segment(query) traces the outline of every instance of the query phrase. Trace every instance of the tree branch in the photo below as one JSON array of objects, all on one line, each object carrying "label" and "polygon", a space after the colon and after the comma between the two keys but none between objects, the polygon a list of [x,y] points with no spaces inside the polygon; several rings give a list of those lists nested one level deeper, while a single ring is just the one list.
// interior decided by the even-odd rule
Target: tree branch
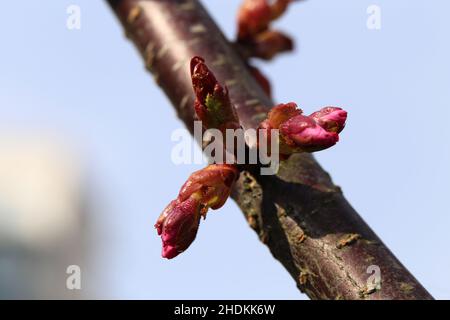
[{"label": "tree branch", "polygon": [[[279,173],[275,176],[261,176],[256,172],[243,171],[233,193],[233,197],[244,213],[250,225],[258,234],[262,242],[268,246],[274,257],[280,261],[293,277],[301,291],[313,299],[433,299],[430,295],[388,249],[344,198],[339,187],[335,186],[328,175],[310,154],[293,156],[281,165]],[[193,103],[194,99],[189,72],[189,60],[197,55],[204,57],[219,81],[228,86],[231,99],[236,106],[239,118],[244,129],[256,128],[267,112],[274,105],[248,71],[244,62],[205,10],[197,0],[107,0],[125,28],[127,36],[133,41],[144,58],[147,69],[151,71],[156,82],[165,92],[178,112],[179,116],[192,132],[193,126]],[[381,273],[381,289],[369,280],[371,265],[379,266]]]}]

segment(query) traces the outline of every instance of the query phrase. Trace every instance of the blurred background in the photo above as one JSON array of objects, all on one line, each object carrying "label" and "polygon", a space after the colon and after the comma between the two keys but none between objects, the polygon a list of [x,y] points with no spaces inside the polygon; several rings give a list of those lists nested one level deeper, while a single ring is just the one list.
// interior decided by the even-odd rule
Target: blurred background
[{"label": "blurred background", "polygon": [[[165,96],[153,82],[133,45],[125,38],[120,25],[104,1],[73,0],[39,1],[4,1],[0,15],[0,36],[2,40],[0,55],[0,298],[241,299],[306,299],[297,289],[295,283],[248,226],[236,205],[230,200],[221,210],[212,212],[201,226],[197,239],[187,252],[171,261],[160,258],[161,242],[152,226],[160,212],[175,195],[189,174],[202,165],[174,165],[171,160],[171,133],[182,126]],[[348,125],[337,147],[317,154],[319,161],[343,189],[349,201],[397,256],[436,298],[450,298],[450,245],[448,197],[450,174],[450,134],[448,130],[450,91],[450,46],[448,41],[450,2],[443,0],[430,2],[415,0],[344,0],[340,1],[310,0],[296,3],[275,26],[293,35],[297,44],[296,53],[280,56],[271,64],[258,63],[273,82],[275,97],[278,102],[296,101],[307,113],[325,105],[339,105],[349,111]],[[235,17],[240,0],[208,0],[203,2],[230,39],[236,34]],[[367,29],[367,8],[374,4],[381,8],[381,30]],[[81,10],[81,29],[66,28],[67,7],[77,5]],[[68,268],[72,265],[80,266],[81,290],[67,290]]]}]

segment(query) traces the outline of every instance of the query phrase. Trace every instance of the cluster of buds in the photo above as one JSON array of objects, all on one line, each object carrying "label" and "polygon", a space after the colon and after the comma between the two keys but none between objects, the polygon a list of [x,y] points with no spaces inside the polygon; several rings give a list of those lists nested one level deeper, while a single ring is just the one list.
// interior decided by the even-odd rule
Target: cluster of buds
[{"label": "cluster of buds", "polygon": [[[225,164],[212,164],[203,169],[193,173],[182,187],[177,198],[170,203],[161,214],[155,226],[162,239],[163,247],[162,256],[169,259],[173,258],[188,248],[195,238],[198,230],[201,217],[205,218],[209,208],[214,209],[221,208],[229,196],[234,183],[239,175],[239,171],[235,165]],[[190,66],[191,76],[195,99],[194,107],[197,118],[201,121],[204,129],[218,129],[224,133],[226,129],[236,129],[240,128],[239,120],[235,109],[230,100],[227,88],[222,86],[217,80],[211,70],[207,67],[203,58],[194,56],[191,60]]]},{"label": "cluster of buds", "polygon": [[308,116],[303,114],[302,110],[298,108],[296,104],[291,102],[286,104],[280,104],[274,107],[269,113],[267,119],[261,123],[259,129],[263,131],[267,140],[271,138],[270,130],[278,129],[280,138],[279,146],[280,158],[286,158],[293,153],[310,152],[319,151],[330,147],[336,144],[339,140],[339,133],[344,129],[347,116],[347,112],[340,108],[336,107],[326,107]]},{"label": "cluster of buds", "polygon": [[263,32],[269,29],[270,23],[280,17],[286,10],[288,6],[294,0],[244,0],[244,1],[239,10],[238,15],[238,39],[246,39]]},{"label": "cluster of buds", "polygon": [[162,256],[168,259],[173,258],[188,248],[195,238],[198,230],[201,217],[205,218],[209,208],[216,209],[221,208],[229,196],[233,185],[238,176],[238,171],[235,166],[223,164],[213,164],[192,174],[182,187],[176,199],[171,202],[163,211],[155,224],[159,236],[161,236],[163,245]]},{"label": "cluster of buds", "polygon": [[291,38],[287,35],[279,31],[269,28],[272,21],[280,17],[286,10],[288,6],[293,0],[245,0],[238,11],[238,30],[236,47],[246,61],[250,71],[269,97],[271,96],[271,88],[270,83],[263,73],[249,63],[248,59],[254,57],[266,60],[270,60],[280,53],[294,50],[294,44]]},{"label": "cluster of buds", "polygon": [[[170,203],[161,214],[155,226],[162,239],[163,247],[162,256],[169,259],[173,258],[188,248],[195,238],[199,227],[201,217],[205,218],[209,208],[216,209],[221,208],[230,195],[233,186],[239,175],[239,171],[236,165],[226,164],[212,164],[203,169],[192,174],[181,188],[177,198]],[[264,133],[267,145],[271,145],[268,140],[272,137],[271,130],[279,130],[279,158],[284,159],[293,153],[318,151],[332,146],[338,141],[340,133],[345,125],[347,114],[344,110],[334,107],[326,107],[308,116],[303,115],[295,103],[279,104],[269,112],[267,119],[260,124],[259,131]],[[239,120],[235,109],[230,100],[227,88],[221,86],[212,72],[206,65],[204,59],[195,56],[191,61],[191,73],[192,83],[196,99],[194,107],[197,116],[202,122],[204,129],[218,129],[223,132],[227,129],[236,129],[240,128]]]},{"label": "cluster of buds", "polygon": [[292,0],[245,0],[238,11],[238,42],[244,49],[245,55],[270,60],[278,53],[293,50],[293,42],[288,36],[278,31],[269,29],[272,21],[280,17],[286,10],[289,4]]}]

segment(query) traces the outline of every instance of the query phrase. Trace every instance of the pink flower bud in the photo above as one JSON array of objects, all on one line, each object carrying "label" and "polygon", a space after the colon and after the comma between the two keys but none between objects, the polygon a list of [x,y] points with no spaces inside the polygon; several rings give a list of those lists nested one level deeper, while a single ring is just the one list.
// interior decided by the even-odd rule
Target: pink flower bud
[{"label": "pink flower bud", "polygon": [[259,129],[262,130],[267,141],[270,141],[270,130],[275,129],[279,129],[280,136],[279,145],[280,158],[285,159],[290,155],[294,153],[319,151],[330,147],[336,144],[339,140],[339,133],[345,125],[345,121],[347,113],[343,110],[339,108],[328,107],[314,113],[310,116],[306,116],[302,114],[302,110],[297,108],[296,104],[291,102],[286,104],[280,104],[274,107],[269,113],[267,119],[260,124]]},{"label": "pink flower bud", "polygon": [[300,150],[309,152],[322,150],[330,147],[334,145],[338,142],[339,138],[338,134],[335,132],[329,132],[317,124],[312,118],[302,115],[298,115],[288,120],[280,125],[280,132],[281,136],[288,145],[294,148],[299,148]]},{"label": "pink flower bud", "polygon": [[162,255],[164,258],[171,259],[188,248],[195,238],[197,233],[201,216],[200,209],[200,204],[195,197],[191,197],[183,201],[173,200],[162,213],[155,226],[159,235],[161,236],[163,245]]},{"label": "pink flower bud", "polygon": [[229,197],[233,185],[238,176],[239,172],[235,166],[223,164],[219,165],[215,164],[193,173],[188,179],[181,189],[177,199],[172,201],[163,211],[155,225],[158,234],[162,239],[163,247],[162,256],[169,259],[173,258],[188,248],[195,238],[197,233],[201,217],[206,217],[208,208],[217,209],[221,207]]},{"label": "pink flower bud", "polygon": [[318,111],[311,114],[310,117],[314,119],[318,124],[326,130],[332,132],[340,133],[344,129],[347,117],[347,112],[340,108],[336,107],[325,107]]},{"label": "pink flower bud", "polygon": [[[285,104],[280,104],[272,108],[268,115],[267,119],[260,123],[259,128],[260,132],[258,133],[264,135],[263,143],[267,144],[266,148],[267,148],[269,155],[271,152],[270,148],[271,142],[271,129],[279,129],[280,125],[285,122],[291,118],[301,114],[302,110],[297,108],[296,104],[292,102]],[[284,141],[282,136],[279,143],[279,153],[280,159],[284,159],[293,153],[297,151],[294,149]],[[261,138],[258,134],[258,144],[261,143],[260,138]]]}]

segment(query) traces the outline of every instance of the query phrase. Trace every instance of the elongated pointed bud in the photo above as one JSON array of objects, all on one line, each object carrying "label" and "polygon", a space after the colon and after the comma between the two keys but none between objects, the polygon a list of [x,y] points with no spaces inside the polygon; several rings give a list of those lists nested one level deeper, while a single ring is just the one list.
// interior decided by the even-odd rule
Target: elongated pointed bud
[{"label": "elongated pointed bud", "polygon": [[204,128],[207,129],[214,128],[223,131],[226,129],[235,129],[240,127],[238,117],[234,107],[230,101],[227,88],[221,86],[211,71],[206,65],[204,59],[200,57],[194,57],[191,61],[191,75],[193,87],[196,98],[194,107],[197,116],[202,122]]},{"label": "elongated pointed bud", "polygon": [[188,248],[195,239],[198,229],[201,216],[205,217],[209,208],[216,209],[220,208],[228,198],[239,173],[235,166],[223,164],[214,164],[196,172],[191,175],[181,189],[177,198],[170,203],[161,214],[155,225],[157,232],[161,237],[163,245],[162,256],[169,259],[173,258]]}]

